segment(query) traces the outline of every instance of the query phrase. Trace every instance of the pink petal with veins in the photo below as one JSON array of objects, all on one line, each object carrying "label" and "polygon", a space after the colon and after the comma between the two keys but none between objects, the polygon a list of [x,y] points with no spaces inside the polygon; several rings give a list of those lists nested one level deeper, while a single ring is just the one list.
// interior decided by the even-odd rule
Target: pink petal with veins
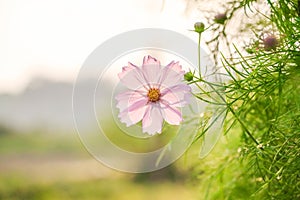
[{"label": "pink petal with veins", "polygon": [[173,61],[166,66],[167,67],[171,69],[179,74],[183,74],[186,73],[182,70],[182,66],[178,63],[180,62],[175,62]]},{"label": "pink petal with veins", "polygon": [[127,126],[130,126],[137,123],[137,122],[141,121],[145,114],[145,112],[148,106],[147,105],[147,100],[139,100],[131,105],[131,106],[124,110],[125,111],[120,112],[119,117],[121,122],[126,123]]},{"label": "pink petal with veins", "polygon": [[156,105],[151,105],[153,106],[149,106],[145,113],[145,115],[142,122],[143,132],[146,132],[151,135],[155,135],[157,133],[161,133],[163,121],[162,112],[161,114],[160,108]]},{"label": "pink petal with veins", "polygon": [[143,92],[139,91],[127,91],[116,96],[116,100],[118,101],[116,106],[120,109],[121,113],[120,111],[119,117],[121,122],[126,123],[127,127],[138,122],[143,118],[146,109],[146,105],[148,101]]},{"label": "pink petal with veins", "polygon": [[177,61],[176,63],[172,61],[168,66],[164,67],[161,73],[162,74],[160,80],[161,85],[162,85],[165,87],[170,87],[180,83],[183,81],[184,71],[181,70],[181,66],[180,66]]},{"label": "pink petal with veins", "polygon": [[121,112],[122,111],[127,108],[131,106],[134,103],[140,100],[142,100],[146,99],[147,92],[146,91],[142,91],[138,90],[140,91],[128,91],[118,94],[115,98],[117,101],[117,108],[119,108]]},{"label": "pink petal with veins", "polygon": [[128,66],[123,67],[122,72],[118,74],[119,77],[121,82],[128,88],[134,90],[138,89],[139,88],[144,85],[147,87],[146,85],[146,81],[142,72],[141,69],[129,62],[128,65]]},{"label": "pink petal with veins", "polygon": [[181,111],[175,107],[170,106],[166,104],[165,104],[162,102],[163,105],[161,106],[162,110],[162,114],[165,121],[172,125],[179,125],[182,120],[183,120],[182,118]]},{"label": "pink petal with veins", "polygon": [[146,57],[146,55],[143,59],[143,65],[151,64],[154,65],[160,65],[160,62],[156,59],[152,57],[149,55]]},{"label": "pink petal with veins", "polygon": [[146,57],[144,57],[142,68],[142,69],[144,76],[144,77],[148,84],[150,84],[151,87],[157,87],[158,85],[158,80],[159,80],[162,68],[162,67],[160,64],[160,62],[150,56]]},{"label": "pink petal with veins", "polygon": [[179,84],[169,88],[165,88],[161,93],[161,100],[168,104],[169,105],[177,107],[182,107],[189,103],[189,100],[191,96],[191,87],[185,84]]}]

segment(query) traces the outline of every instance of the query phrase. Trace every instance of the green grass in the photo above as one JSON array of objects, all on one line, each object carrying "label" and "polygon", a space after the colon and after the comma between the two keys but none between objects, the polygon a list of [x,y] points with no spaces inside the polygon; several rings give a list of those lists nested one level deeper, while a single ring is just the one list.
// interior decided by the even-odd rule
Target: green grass
[{"label": "green grass", "polygon": [[5,180],[2,179],[0,186],[0,199],[37,199],[41,200],[62,199],[68,200],[69,199],[91,199],[124,200],[138,200],[142,199],[146,200],[155,199],[159,200],[170,199],[180,199],[184,200],[195,199],[195,193],[192,188],[183,186],[180,184],[167,181],[165,182],[142,183],[135,182],[127,178],[80,181],[74,181],[72,182],[64,181],[49,183],[32,183],[26,179],[14,178],[10,177]]},{"label": "green grass", "polygon": [[121,200],[129,199],[133,200],[146,199],[196,199],[197,191],[193,185],[188,183],[185,179],[186,177],[181,170],[177,169],[173,170],[168,169],[156,175],[154,173],[139,175],[123,173],[108,169],[89,155],[80,142],[76,134],[50,135],[38,133],[29,133],[25,134],[12,134],[2,135],[0,139],[0,199],[104,199]]},{"label": "green grass", "polygon": [[[218,167],[224,163],[228,158],[235,160],[236,156],[235,152],[239,145],[238,137],[232,138],[227,138],[223,137],[210,155],[206,159],[199,160],[197,155],[200,148],[200,144],[196,144],[180,159],[170,167],[164,170],[153,173],[141,174],[128,174],[114,171],[106,168],[92,158],[84,148],[78,139],[76,134],[72,135],[50,135],[34,133],[30,134],[16,134],[1,136],[0,143],[0,171],[0,199],[103,199],[114,200],[167,199],[179,199],[190,200],[205,199],[206,194],[208,189],[211,188],[210,192],[216,196],[216,199],[221,199],[222,193],[215,193],[214,190],[222,186],[219,178],[215,179],[211,177],[220,177],[222,173],[229,173],[229,176],[223,176],[223,182],[228,183],[231,177],[230,173],[235,171],[239,173],[240,165],[235,166],[235,168],[227,169],[231,164],[226,166],[223,170],[219,171]],[[235,191],[236,195],[242,195],[246,189],[245,184],[236,186]],[[94,172],[91,176],[90,171]],[[8,161],[12,163],[3,163]],[[104,175],[97,176],[102,173]]]},{"label": "green grass", "polygon": [[2,135],[0,138],[0,155],[21,154],[33,154],[37,155],[50,154],[57,154],[61,153],[70,154],[74,154],[78,155],[81,154],[85,154],[86,152],[78,137],[75,133],[65,134],[56,134],[50,135],[52,134],[32,133],[12,133],[10,134]]}]

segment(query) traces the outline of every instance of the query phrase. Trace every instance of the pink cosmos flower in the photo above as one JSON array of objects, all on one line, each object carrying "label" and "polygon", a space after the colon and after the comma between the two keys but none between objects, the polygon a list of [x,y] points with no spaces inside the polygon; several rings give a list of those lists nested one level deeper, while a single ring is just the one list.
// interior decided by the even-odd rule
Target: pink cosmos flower
[{"label": "pink cosmos flower", "polygon": [[127,66],[123,67],[122,72],[118,74],[120,81],[130,90],[116,95],[117,105],[120,111],[119,116],[120,121],[124,123],[128,126],[135,124],[142,120],[142,126],[143,132],[146,132],[151,135],[155,135],[157,133],[161,133],[163,122],[164,120],[171,125],[179,125],[182,120],[181,107],[185,106],[189,101],[191,88],[183,82],[184,76],[184,72],[178,62],[173,61],[165,67],[161,66],[160,62],[151,56],[145,56],[143,60],[143,64],[141,68],[136,66],[129,62]]}]

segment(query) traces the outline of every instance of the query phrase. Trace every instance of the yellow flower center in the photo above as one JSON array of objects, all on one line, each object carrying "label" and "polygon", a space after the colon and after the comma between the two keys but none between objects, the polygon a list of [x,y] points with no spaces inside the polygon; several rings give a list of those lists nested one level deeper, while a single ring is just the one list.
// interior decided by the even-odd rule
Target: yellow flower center
[{"label": "yellow flower center", "polygon": [[149,101],[154,102],[158,101],[160,98],[160,90],[156,88],[150,88],[147,95],[149,100]]}]

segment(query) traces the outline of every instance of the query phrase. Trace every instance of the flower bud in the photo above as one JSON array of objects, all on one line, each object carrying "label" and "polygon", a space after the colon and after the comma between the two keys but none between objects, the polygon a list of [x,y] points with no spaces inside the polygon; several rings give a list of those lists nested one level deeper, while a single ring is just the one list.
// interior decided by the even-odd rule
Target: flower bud
[{"label": "flower bud", "polygon": [[226,22],[227,17],[225,13],[220,13],[216,15],[215,14],[214,21],[219,24],[224,24],[225,20]]},{"label": "flower bud", "polygon": [[184,79],[189,82],[193,80],[193,76],[194,76],[192,72],[190,71],[184,74]]},{"label": "flower bud", "polygon": [[279,44],[278,40],[277,39],[274,35],[270,35],[268,36],[264,39],[263,40],[264,48],[266,51],[275,50],[276,48]]},{"label": "flower bud", "polygon": [[204,31],[205,27],[204,23],[200,22],[197,22],[194,24],[195,32],[200,33],[202,33]]}]

